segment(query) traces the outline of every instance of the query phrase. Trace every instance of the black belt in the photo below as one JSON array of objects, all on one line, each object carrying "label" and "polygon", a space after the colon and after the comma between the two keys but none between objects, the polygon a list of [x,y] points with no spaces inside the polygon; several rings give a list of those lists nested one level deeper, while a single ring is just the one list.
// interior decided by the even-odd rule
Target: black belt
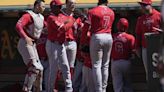
[{"label": "black belt", "polygon": [[40,60],[44,60],[43,61],[47,60],[47,57],[40,57]]},{"label": "black belt", "polygon": [[57,41],[53,41],[49,40],[53,43],[56,43],[61,45],[64,44]]}]

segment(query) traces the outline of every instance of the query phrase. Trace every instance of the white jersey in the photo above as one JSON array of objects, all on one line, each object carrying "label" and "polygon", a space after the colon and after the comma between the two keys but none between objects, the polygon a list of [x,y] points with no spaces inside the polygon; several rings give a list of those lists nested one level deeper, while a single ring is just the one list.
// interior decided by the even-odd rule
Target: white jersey
[{"label": "white jersey", "polygon": [[26,29],[28,34],[34,38],[37,39],[39,39],[41,35],[44,25],[44,19],[43,15],[34,13],[34,12],[30,10],[26,11],[32,16],[33,20],[34,23],[28,26],[30,27],[27,29]]}]

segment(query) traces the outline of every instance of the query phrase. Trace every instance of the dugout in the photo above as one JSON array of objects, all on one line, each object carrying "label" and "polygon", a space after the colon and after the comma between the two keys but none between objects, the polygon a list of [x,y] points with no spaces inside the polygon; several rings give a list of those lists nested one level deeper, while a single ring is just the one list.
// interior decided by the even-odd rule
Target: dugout
[{"label": "dugout", "polygon": [[[12,92],[8,90],[17,90],[17,88],[20,88],[24,80],[25,68],[22,60],[17,50],[17,44],[19,37],[16,32],[15,29],[15,25],[17,21],[25,10],[30,9],[32,8],[34,0],[0,0],[0,92]],[[130,27],[128,31],[130,33],[134,35],[134,33],[137,17],[141,15],[140,8],[140,6],[136,3],[140,0],[109,0],[109,7],[110,7],[115,11],[116,17],[113,27],[113,32],[116,32],[116,24],[120,17],[124,17],[128,19],[129,21]],[[133,61],[133,65],[134,67],[132,69],[133,73],[132,74],[133,84],[135,91],[136,92],[145,92],[146,88],[146,83],[145,74],[142,62],[137,59]],[[90,8],[96,6],[96,4],[97,0],[77,0],[77,6],[75,6],[79,9]],[[158,10],[160,10],[160,0],[153,0],[153,6]],[[46,16],[49,12],[49,5],[48,5],[51,0],[44,0],[46,1],[46,6],[45,14]],[[111,84],[111,80],[109,83],[109,90],[111,90],[112,89]],[[63,3],[66,0],[62,0]],[[16,92],[20,92],[18,91],[13,91]]]}]

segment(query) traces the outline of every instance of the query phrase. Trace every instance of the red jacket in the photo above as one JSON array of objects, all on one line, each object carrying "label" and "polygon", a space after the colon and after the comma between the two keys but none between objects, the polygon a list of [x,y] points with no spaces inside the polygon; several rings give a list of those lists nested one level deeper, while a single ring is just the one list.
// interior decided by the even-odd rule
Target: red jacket
[{"label": "red jacket", "polygon": [[152,14],[147,15],[143,15],[139,17],[137,21],[136,30],[135,29],[137,38],[136,41],[136,48],[140,48],[140,46],[145,47],[147,47],[146,44],[147,46],[146,41],[144,35],[145,33],[150,32],[157,32],[157,30],[154,30],[153,27],[160,28],[161,20],[161,15],[158,11],[157,12],[154,8]]}]

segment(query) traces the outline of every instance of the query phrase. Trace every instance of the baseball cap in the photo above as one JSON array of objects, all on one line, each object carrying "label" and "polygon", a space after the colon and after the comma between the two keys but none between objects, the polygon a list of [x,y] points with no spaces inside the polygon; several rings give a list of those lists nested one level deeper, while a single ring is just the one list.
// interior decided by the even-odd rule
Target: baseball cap
[{"label": "baseball cap", "polygon": [[141,0],[143,1],[137,3],[141,4],[150,5],[152,4],[152,0]]},{"label": "baseball cap", "polygon": [[63,5],[61,1],[59,0],[53,0],[50,2],[50,6],[55,6],[53,5],[58,6]]}]

